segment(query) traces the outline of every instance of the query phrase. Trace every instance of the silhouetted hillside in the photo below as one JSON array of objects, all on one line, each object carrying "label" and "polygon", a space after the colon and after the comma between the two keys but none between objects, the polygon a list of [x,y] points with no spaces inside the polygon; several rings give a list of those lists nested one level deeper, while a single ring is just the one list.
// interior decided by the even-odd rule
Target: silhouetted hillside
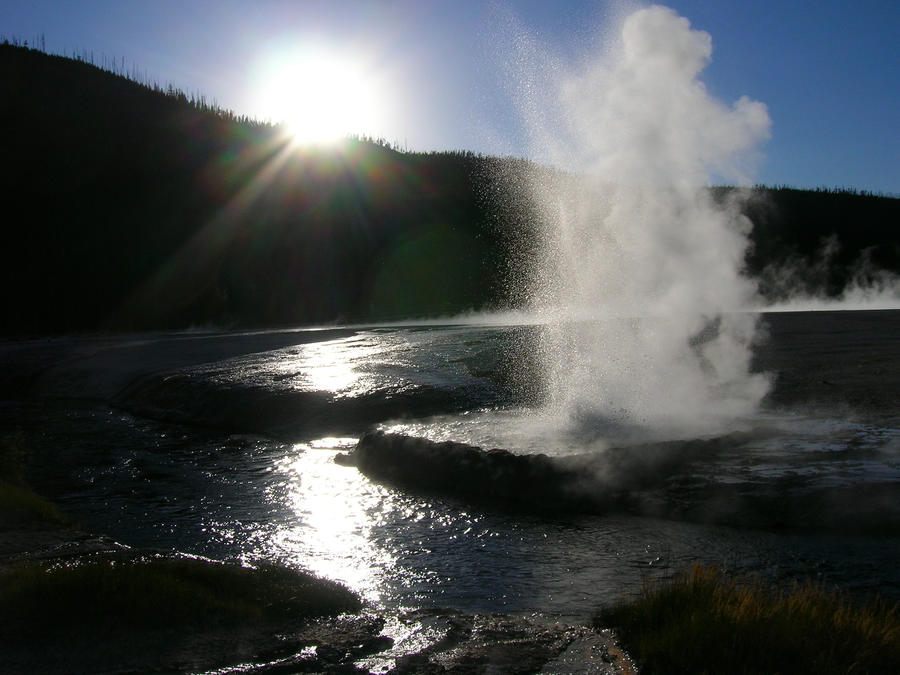
[{"label": "silhouetted hillside", "polygon": [[[402,318],[519,305],[527,292],[522,272],[534,254],[539,222],[524,185],[523,171],[543,170],[521,160],[490,158],[466,153],[402,154],[381,143],[354,139],[335,149],[297,151],[273,128],[187,98],[183,93],[145,86],[86,63],[9,45],[0,45],[0,145],[2,149],[3,245],[0,249],[0,280],[3,302],[1,334],[187,327],[191,325],[264,326]],[[759,274],[772,264],[810,260],[806,274],[818,283],[813,262],[830,234],[842,243],[836,270],[822,287],[834,293],[863,254],[875,265],[900,270],[896,233],[900,200],[847,194],[814,193],[782,189],[757,193],[747,210],[756,225],[747,269]]]},{"label": "silhouetted hillside", "polygon": [[185,97],[149,88],[81,62],[6,45],[0,47],[0,64],[4,210],[3,272],[4,333],[187,326],[191,324],[271,325],[447,313],[484,306],[496,293],[496,240],[485,236],[484,206],[472,178],[488,160],[467,154],[405,155],[376,142],[350,141],[337,149],[297,152],[274,129],[188,102]]}]

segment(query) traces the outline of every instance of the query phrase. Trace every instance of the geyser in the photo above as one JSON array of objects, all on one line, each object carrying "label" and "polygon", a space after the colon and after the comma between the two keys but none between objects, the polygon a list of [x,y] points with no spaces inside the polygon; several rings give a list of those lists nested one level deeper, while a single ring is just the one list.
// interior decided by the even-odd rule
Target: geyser
[{"label": "geyser", "polygon": [[545,227],[533,308],[547,319],[548,328],[539,349],[549,391],[548,418],[601,436],[611,424],[655,436],[718,430],[753,411],[769,387],[765,375],[750,373],[751,346],[756,338],[756,317],[740,311],[753,303],[755,284],[741,274],[749,225],[734,202],[718,203],[707,188],[713,180],[746,184],[755,147],[768,136],[770,123],[765,105],[743,97],[729,107],[712,96],[697,77],[712,58],[711,37],[666,7],[654,6],[627,15],[615,40],[576,67],[563,66],[525,34],[518,41],[519,103],[533,143],[533,153],[561,170],[533,172],[532,185]]}]

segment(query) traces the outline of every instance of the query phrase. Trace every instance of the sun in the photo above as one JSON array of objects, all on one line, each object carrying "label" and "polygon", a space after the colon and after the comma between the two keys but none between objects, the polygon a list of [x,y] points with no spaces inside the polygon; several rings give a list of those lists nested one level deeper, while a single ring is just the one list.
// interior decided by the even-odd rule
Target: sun
[{"label": "sun", "polygon": [[261,88],[259,106],[264,117],[282,125],[295,143],[309,145],[328,145],[350,135],[376,136],[383,117],[376,76],[367,69],[361,59],[339,54],[321,47],[296,50],[273,59],[266,69]]}]

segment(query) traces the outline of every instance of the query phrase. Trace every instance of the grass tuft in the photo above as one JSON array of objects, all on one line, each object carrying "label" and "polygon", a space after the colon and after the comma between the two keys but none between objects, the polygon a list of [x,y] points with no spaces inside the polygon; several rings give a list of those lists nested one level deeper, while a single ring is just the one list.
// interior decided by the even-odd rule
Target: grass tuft
[{"label": "grass tuft", "polygon": [[25,459],[27,454],[24,433],[20,428],[6,433],[0,439],[0,481],[17,484],[24,483],[24,471]]},{"label": "grass tuft", "polygon": [[0,525],[7,519],[13,519],[21,525],[26,519],[31,519],[65,527],[71,525],[71,520],[64,516],[54,504],[38,495],[26,485],[10,483],[0,480]]},{"label": "grass tuft", "polygon": [[55,525],[70,526],[72,522],[62,514],[54,504],[35,493],[26,483],[24,477],[24,467],[28,453],[24,433],[19,429],[0,436],[0,528],[5,524],[23,525],[28,520],[41,521]]},{"label": "grass tuft", "polygon": [[786,591],[755,580],[738,582],[716,567],[699,565],[667,582],[646,588],[637,600],[624,602],[595,616],[596,626],[616,626],[626,647],[641,664],[641,673],[786,673],[826,675],[841,673],[879,673],[900,672],[900,609],[879,600],[865,605],[853,604],[845,594],[829,591],[811,583],[799,584]]},{"label": "grass tuft", "polygon": [[340,585],[280,566],[266,565],[255,568],[191,558],[153,557],[129,562],[97,560],[48,569],[35,565],[24,565],[0,572],[0,604],[4,609],[4,619],[11,635],[42,635],[52,631],[76,631],[101,632],[112,629],[184,628],[243,625],[252,622],[291,621],[358,610],[362,604],[355,595]]}]

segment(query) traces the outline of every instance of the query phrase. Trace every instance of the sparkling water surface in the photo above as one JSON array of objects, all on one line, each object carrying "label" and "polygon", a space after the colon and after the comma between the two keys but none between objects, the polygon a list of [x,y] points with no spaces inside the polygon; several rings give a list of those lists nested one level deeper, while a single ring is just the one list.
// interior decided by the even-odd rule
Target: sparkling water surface
[{"label": "sparkling water surface", "polygon": [[[371,481],[354,468],[334,463],[335,455],[351,450],[362,432],[373,427],[438,440],[454,440],[521,453],[596,453],[636,441],[633,425],[613,419],[568,434],[541,411],[539,393],[514,366],[531,367],[522,350],[523,328],[457,326],[368,329],[325,341],[291,345],[144,374],[111,406],[90,398],[47,399],[18,411],[39,460],[31,478],[86,529],[106,533],[130,545],[170,548],[221,558],[280,561],[344,583],[379,608],[438,606],[474,611],[536,612],[585,621],[596,608],[638,591],[645,580],[704,561],[784,580],[813,578],[856,592],[900,598],[900,536],[889,528],[785,528],[715,524],[701,514],[714,502],[708,495],[724,486],[742,495],[792,492],[837,509],[827,495],[889,490],[900,481],[900,427],[889,414],[861,418],[786,410],[768,410],[733,423],[741,434],[707,460],[678,466],[641,496],[672,506],[671,517],[651,517],[627,510],[601,515],[545,516],[398,489]],[[268,405],[263,427],[237,430],[248,408]],[[64,380],[74,366],[62,364],[47,376]]]}]

